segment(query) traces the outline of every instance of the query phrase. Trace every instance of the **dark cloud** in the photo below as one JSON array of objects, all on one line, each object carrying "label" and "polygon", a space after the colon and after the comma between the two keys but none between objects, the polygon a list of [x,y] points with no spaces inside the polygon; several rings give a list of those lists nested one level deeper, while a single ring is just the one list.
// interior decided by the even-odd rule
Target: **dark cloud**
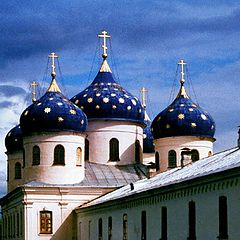
[{"label": "dark cloud", "polygon": [[[1,94],[6,97],[10,97],[20,95],[25,95],[26,93],[26,92],[23,88],[19,87],[17,87],[9,85],[0,85],[0,94]],[[10,104],[10,102],[6,101],[4,101],[6,102],[2,104]]]}]

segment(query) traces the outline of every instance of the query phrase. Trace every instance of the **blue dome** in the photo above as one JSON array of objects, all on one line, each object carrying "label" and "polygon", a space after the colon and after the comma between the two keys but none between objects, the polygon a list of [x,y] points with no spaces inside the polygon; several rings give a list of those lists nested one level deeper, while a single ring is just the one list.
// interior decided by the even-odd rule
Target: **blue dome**
[{"label": "blue dome", "polygon": [[5,138],[5,144],[7,151],[7,152],[11,153],[12,152],[23,150],[23,146],[22,131],[20,125],[17,125],[8,132]]},{"label": "blue dome", "polygon": [[38,100],[25,109],[20,118],[20,123],[22,130],[24,134],[28,134],[34,132],[40,132],[44,131],[48,132],[55,131],[64,131],[85,132],[87,125],[87,120],[86,116],[81,109],[80,109],[65,97],[60,91],[54,78],[47,92]]},{"label": "blue dome", "polygon": [[85,90],[75,96],[70,100],[73,102],[85,112],[89,120],[101,119],[104,120],[123,120],[136,122],[144,124],[144,110],[139,100],[131,94],[122,88],[120,84],[116,83],[113,77],[110,69],[105,59],[102,64],[101,68],[94,80]]},{"label": "blue dome", "polygon": [[149,117],[147,116],[146,111],[145,109],[145,117],[144,122],[146,126],[145,127],[143,130],[143,152],[146,153],[153,153],[154,151],[153,136],[151,130],[151,121]]},{"label": "blue dome", "polygon": [[208,137],[213,138],[215,131],[215,125],[214,121],[210,115],[191,100],[186,93],[183,85],[182,85],[178,95],[174,101],[164,110],[156,116],[151,126],[154,138],[155,139],[167,137],[178,136],[197,136]]}]

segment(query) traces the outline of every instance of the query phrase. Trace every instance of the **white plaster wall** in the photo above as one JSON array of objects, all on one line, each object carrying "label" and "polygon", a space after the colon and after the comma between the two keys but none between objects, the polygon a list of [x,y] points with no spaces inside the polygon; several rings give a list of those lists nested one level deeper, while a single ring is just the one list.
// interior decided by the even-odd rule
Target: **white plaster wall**
[{"label": "white plaster wall", "polygon": [[177,159],[177,166],[181,166],[181,153],[183,148],[188,148],[191,150],[195,149],[198,150],[199,154],[199,158],[201,159],[209,156],[209,152],[213,153],[213,141],[215,141],[211,138],[208,138],[192,136],[181,136],[177,137],[171,137],[161,138],[154,140],[155,148],[155,152],[159,152],[160,166],[160,171],[162,172],[167,170],[168,168],[168,153],[171,149],[176,151]]},{"label": "white plaster wall", "polygon": [[[15,179],[15,165],[18,161],[22,167],[23,157],[23,152],[21,151],[17,151],[12,153],[7,153],[7,158],[9,169],[9,173],[7,185],[7,191],[9,192],[13,190],[17,187],[21,185],[24,182],[23,179]],[[22,172],[22,176],[23,178],[23,174]]]},{"label": "white plaster wall", "polygon": [[[140,162],[142,162],[143,137],[143,127],[135,123],[123,121],[89,121],[87,133],[87,138],[89,141],[89,161],[91,162],[103,164],[111,164],[124,165],[128,164],[135,163],[135,141],[138,140],[140,141],[141,151],[140,158]],[[119,141],[119,154],[120,162],[109,162],[109,141],[113,138],[117,138]]]},{"label": "white plaster wall", "polygon": [[[171,240],[188,239],[188,203],[191,201],[195,201],[196,207],[196,236],[198,240],[217,239],[219,229],[218,202],[220,196],[227,196],[228,214],[228,229],[229,239],[234,240],[240,240],[240,230],[239,226],[240,218],[240,196],[239,185],[224,189],[216,190],[205,193],[197,193],[190,196],[182,197],[176,197],[175,199],[165,200],[161,202],[151,201],[145,201],[140,197],[137,201],[130,205],[127,205],[128,201],[125,200],[123,206],[121,199],[113,205],[107,205],[104,207],[92,210],[88,208],[84,210],[78,210],[78,215],[77,220],[78,224],[78,240],[93,240],[98,239],[98,219],[102,217],[103,223],[103,239],[108,239],[108,217],[111,216],[113,225],[112,232],[113,233],[112,240],[117,240],[122,239],[123,229],[122,224],[123,214],[127,212],[128,218],[128,239],[135,240],[141,239],[141,212],[146,210],[147,220],[147,239],[161,239],[161,207],[167,207],[168,223],[167,222],[168,232],[168,239]],[[89,228],[89,220],[91,223],[91,237],[88,236]],[[81,224],[81,231],[79,228]]]},{"label": "white plaster wall", "polygon": [[[23,143],[25,151],[25,167],[23,168],[24,182],[36,181],[53,184],[70,184],[77,183],[83,180],[84,176],[84,148],[85,136],[81,134],[77,133],[58,133],[46,133],[25,137],[24,136]],[[65,151],[65,165],[53,165],[54,155],[54,149],[59,143],[64,147]],[[32,150],[35,145],[40,146],[40,165],[32,165]],[[77,166],[76,163],[77,162],[76,151],[79,146],[82,150],[82,166]]]}]

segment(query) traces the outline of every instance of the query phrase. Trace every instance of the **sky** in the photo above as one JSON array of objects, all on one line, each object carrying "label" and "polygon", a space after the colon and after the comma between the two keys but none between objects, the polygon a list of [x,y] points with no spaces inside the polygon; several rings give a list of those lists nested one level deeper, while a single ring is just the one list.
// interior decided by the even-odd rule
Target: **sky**
[{"label": "sky", "polygon": [[48,62],[48,55],[52,52],[56,52],[59,56],[59,66],[57,70],[57,79],[64,95],[70,98],[81,91],[91,83],[98,71],[101,61],[101,43],[97,36],[102,30],[106,30],[112,37],[108,45],[108,61],[116,79],[125,89],[138,97],[141,86],[148,89],[148,113],[152,119],[171,102],[179,87],[180,74],[177,67],[177,63],[181,58],[187,62],[186,87],[188,93],[194,101],[211,114],[216,124],[214,151],[218,152],[236,146],[238,135],[240,104],[239,84],[240,66],[240,8],[239,1],[225,0],[178,1],[150,0],[121,1],[113,0],[98,0],[44,1],[34,0],[24,1],[0,1],[0,117],[0,195],[5,192],[6,182],[6,160],[4,140],[8,131],[19,123],[20,116],[23,111],[31,102],[30,82],[36,80],[39,85],[38,96],[39,98],[51,80]]}]

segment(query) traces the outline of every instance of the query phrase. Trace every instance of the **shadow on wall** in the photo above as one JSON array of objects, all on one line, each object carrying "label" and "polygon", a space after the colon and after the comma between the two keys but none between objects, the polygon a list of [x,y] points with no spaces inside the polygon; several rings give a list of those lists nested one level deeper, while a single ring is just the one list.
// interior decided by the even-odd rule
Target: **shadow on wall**
[{"label": "shadow on wall", "polygon": [[77,216],[75,212],[73,210],[71,213],[65,220],[56,232],[52,237],[51,240],[67,240],[76,239],[77,237],[77,231],[75,226],[77,226]]}]

